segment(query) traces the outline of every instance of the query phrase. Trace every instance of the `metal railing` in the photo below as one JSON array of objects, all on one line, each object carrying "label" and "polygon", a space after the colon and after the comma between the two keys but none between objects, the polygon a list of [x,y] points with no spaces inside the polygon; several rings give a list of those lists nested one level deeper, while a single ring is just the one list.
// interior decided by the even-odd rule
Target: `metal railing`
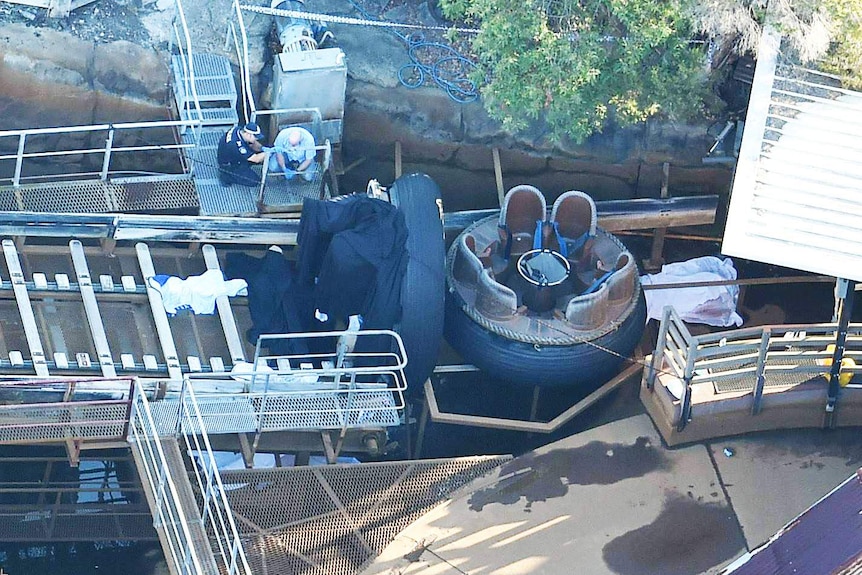
[{"label": "metal railing", "polygon": [[[91,380],[45,380],[5,382],[0,391],[5,401],[22,403],[6,403],[0,407],[0,444],[27,444],[67,442],[76,444],[82,441],[96,441],[125,440],[133,385],[133,378]],[[104,398],[105,389],[114,392],[117,397],[110,399],[94,399],[97,395]],[[126,391],[116,392],[124,387]]]},{"label": "metal railing", "polygon": [[[200,128],[200,121],[174,120],[170,121],[137,122],[110,124],[103,124],[0,131],[0,150],[8,139],[16,139],[16,154],[0,154],[0,161],[15,160],[13,175],[0,175],[0,182],[8,182],[17,187],[25,180],[34,182],[51,180],[96,179],[106,181],[111,173],[111,162],[116,155],[122,153],[134,153],[184,149],[194,147],[195,144],[172,143],[164,144],[156,144],[145,134],[154,130],[196,128]],[[24,161],[42,158],[65,158],[63,157],[101,155],[101,168],[98,172],[81,170],[76,172],[73,166],[64,163],[62,173],[52,175],[24,176]],[[77,140],[84,138],[89,139],[94,136],[104,137],[104,145],[92,147],[77,147],[71,146],[67,149],[50,149],[56,145],[57,136],[70,136]],[[118,145],[114,142],[120,132],[135,132],[134,138],[143,143],[139,145]],[[138,165],[146,165],[145,161]]]},{"label": "metal railing", "polygon": [[[186,391],[206,381],[209,388],[219,387],[218,380],[230,380],[221,387],[229,389],[239,381],[243,387],[243,392],[207,393],[206,399],[198,402],[202,425],[211,433],[261,432],[296,429],[321,429],[342,430],[365,427],[390,427],[402,424],[407,384],[403,370],[407,362],[402,340],[398,334],[389,330],[369,330],[357,332],[332,332],[262,335],[258,340],[254,363],[247,364],[248,371],[235,371],[230,374],[196,374],[187,378]],[[333,350],[324,352],[304,351],[293,354],[264,354],[263,349],[271,346],[289,346]],[[183,433],[195,433],[204,428],[183,428]]]},{"label": "metal railing", "polygon": [[247,561],[204,426],[193,389],[188,385],[178,406],[177,425],[168,436],[172,439],[183,427],[203,430],[200,434],[181,433],[186,453],[194,457],[196,463],[193,465],[196,491],[192,497],[183,493],[189,480],[181,458],[169,458],[162,440],[166,436],[163,425],[157,423],[145,394],[135,391],[128,439],[138,451],[142,463],[139,470],[142,480],[154,499],[152,503],[155,526],[163,532],[163,545],[167,560],[173,564],[172,572],[197,575],[213,573],[212,565],[215,561],[217,573],[251,575],[251,569]]},{"label": "metal railing", "polygon": [[[307,428],[326,428],[319,423],[332,414],[337,415],[335,427],[347,428],[364,424],[363,416],[379,413],[403,413],[404,403],[406,353],[399,335],[389,330],[369,330],[272,335],[263,335],[258,339],[253,370],[231,374],[233,378],[244,382],[244,393],[208,394],[199,401],[194,390],[198,377],[186,377],[178,401],[163,400],[154,408],[139,388],[135,388],[128,430],[128,440],[138,452],[142,480],[151,495],[155,525],[163,532],[163,548],[176,573],[191,574],[211,573],[212,561],[219,573],[252,575],[210,443],[208,432],[262,431],[287,428],[283,420],[292,416],[302,417]],[[266,355],[262,350],[276,345],[299,346],[335,350]],[[182,453],[192,457],[193,476],[189,493]],[[173,441],[176,436],[183,452],[172,454],[163,440]],[[328,400],[328,407],[315,406],[314,399]],[[292,398],[301,400],[292,406],[289,402]]]},{"label": "metal railing", "polygon": [[[173,36],[171,50],[175,44],[178,50],[183,69],[183,89],[185,94],[192,94],[192,99],[183,99],[186,110],[187,118],[195,119],[199,122],[203,122],[203,113],[201,109],[199,96],[197,92],[192,43],[188,26],[181,0],[175,0],[176,14],[172,23]],[[194,141],[199,141],[197,136]]]},{"label": "metal railing", "polygon": [[[651,389],[661,371],[682,383],[681,415],[677,430],[682,430],[691,416],[691,387],[703,383],[719,386],[722,382],[751,382],[742,385],[752,393],[752,414],[756,415],[761,411],[763,390],[771,379],[782,385],[792,386],[822,375],[828,376],[834,353],[829,346],[835,342],[837,327],[836,323],[760,326],[693,336],[675,310],[669,306],[664,309],[656,346],[646,378],[646,386]],[[849,378],[862,372],[862,324],[851,324],[848,329],[844,358],[853,360],[842,362],[841,373]],[[857,387],[852,383],[845,383],[845,387]]]},{"label": "metal railing", "polygon": [[[236,18],[236,26],[230,22],[228,26],[228,35],[225,42],[226,48],[232,38],[240,73],[241,91],[245,121],[255,121],[257,111],[251,85],[251,76],[249,68],[248,38],[240,4],[238,0],[234,0],[233,7]],[[235,30],[239,26],[239,35]]]}]

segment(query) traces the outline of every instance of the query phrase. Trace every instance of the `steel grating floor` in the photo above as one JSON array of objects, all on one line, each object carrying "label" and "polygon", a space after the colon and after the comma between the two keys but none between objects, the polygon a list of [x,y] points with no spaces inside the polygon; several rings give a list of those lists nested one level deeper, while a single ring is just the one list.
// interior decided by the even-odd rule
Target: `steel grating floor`
[{"label": "steel grating floor", "polygon": [[221,471],[221,475],[249,562],[254,573],[273,573],[345,575],[356,573],[386,547],[400,531],[461,487],[510,460],[511,456],[483,456],[425,461],[407,461],[323,466]]},{"label": "steel grating floor", "polygon": [[[199,198],[201,215],[255,215],[258,211],[259,188],[235,185],[228,187],[222,186],[218,178],[217,147],[227,128],[223,127],[202,129],[198,145],[187,153],[187,159],[193,164],[195,184]],[[273,211],[299,209],[306,198],[319,199],[324,186],[322,173],[318,172],[312,180],[307,182],[302,178],[296,177],[288,181],[280,174],[268,174],[262,204],[264,211]],[[183,136],[184,143],[193,143],[192,135],[191,131]],[[262,172],[261,166],[252,166],[259,176]]]},{"label": "steel grating floor", "polygon": [[[817,379],[822,379],[820,375],[806,372],[799,372],[777,371],[767,369],[765,376],[764,388],[790,387]],[[753,391],[756,380],[753,374],[746,374],[736,378],[721,380],[713,382],[716,393],[747,391]],[[767,364],[772,366],[781,365],[816,366],[815,360],[799,359],[791,362],[779,363],[774,361]],[[751,362],[740,361],[739,367]],[[828,367],[823,369],[828,372]]]},{"label": "steel grating floor", "polygon": [[17,189],[12,186],[0,186],[0,209],[7,211],[25,211],[59,213],[115,213],[156,212],[198,209],[198,200],[194,182],[186,176],[178,175],[175,179],[115,183],[92,180],[20,185]]}]

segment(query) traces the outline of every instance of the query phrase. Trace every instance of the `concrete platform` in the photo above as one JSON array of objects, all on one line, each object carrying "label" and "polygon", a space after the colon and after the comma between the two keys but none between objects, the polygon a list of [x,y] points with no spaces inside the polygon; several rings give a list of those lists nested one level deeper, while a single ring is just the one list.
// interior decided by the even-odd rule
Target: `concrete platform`
[{"label": "concrete platform", "polygon": [[[679,575],[717,572],[748,549],[756,546],[862,466],[862,447],[854,430],[829,432],[816,430],[773,432],[672,449],[665,447],[647,415],[638,414],[591,429],[530,452],[458,492],[455,496],[403,531],[379,558],[362,573],[386,575],[476,573],[492,575],[553,574]],[[730,458],[723,454],[725,446],[734,451]]]}]

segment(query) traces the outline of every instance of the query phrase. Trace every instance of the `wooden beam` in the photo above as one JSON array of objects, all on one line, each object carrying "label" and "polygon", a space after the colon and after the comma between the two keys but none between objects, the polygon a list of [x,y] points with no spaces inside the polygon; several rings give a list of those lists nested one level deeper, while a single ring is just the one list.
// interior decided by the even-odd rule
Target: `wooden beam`
[{"label": "wooden beam", "polygon": [[[549,422],[538,422],[443,412],[440,411],[431,380],[426,380],[424,385],[425,397],[431,420],[440,423],[516,431],[543,433],[551,433],[593,405],[606,395],[642,372],[644,367],[639,357],[634,362],[615,377],[594,391],[585,398],[569,408]],[[417,447],[417,454],[421,446],[421,442]]]},{"label": "wooden beam", "polygon": [[[689,196],[660,199],[648,198],[625,200],[596,201],[598,223],[601,228],[610,232],[629,230],[646,230],[661,227],[673,227],[694,225],[711,224],[715,221],[715,216],[718,205],[718,195]],[[496,208],[485,210],[474,210],[446,213],[444,219],[447,232],[457,232],[482,219],[500,214]]]},{"label": "wooden beam", "polygon": [[11,240],[2,240],[2,246],[19,311],[20,317],[24,330],[35,372],[39,377],[48,377],[49,373],[41,340],[32,306],[17,251],[14,244]]},{"label": "wooden beam", "polygon": [[396,141],[395,144],[395,179],[401,178],[402,173],[402,150],[400,141]]},{"label": "wooden beam", "polygon": [[[225,336],[229,352],[233,363],[244,362],[245,358],[242,341],[239,335],[234,316],[229,299],[226,295],[221,295],[216,298],[216,304]],[[207,244],[203,246],[203,253],[206,266],[208,270],[216,270],[221,271],[219,261],[215,249],[212,245]]]},{"label": "wooden beam", "polygon": [[502,208],[505,195],[505,191],[503,183],[501,162],[499,148],[493,148],[492,153],[498,199],[498,205]]},{"label": "wooden beam", "polygon": [[[654,231],[653,240],[649,259],[643,262],[644,269],[648,271],[653,271],[657,270],[664,264],[663,251],[665,236],[668,227],[657,227]],[[670,163],[664,162],[662,168],[662,181],[660,193],[660,197],[665,200],[668,196],[668,191],[669,173]]]},{"label": "wooden beam", "polygon": [[99,307],[95,295],[88,266],[81,242],[77,240],[72,240],[69,245],[79,288],[98,359],[103,376],[110,378],[116,377],[116,372]]}]

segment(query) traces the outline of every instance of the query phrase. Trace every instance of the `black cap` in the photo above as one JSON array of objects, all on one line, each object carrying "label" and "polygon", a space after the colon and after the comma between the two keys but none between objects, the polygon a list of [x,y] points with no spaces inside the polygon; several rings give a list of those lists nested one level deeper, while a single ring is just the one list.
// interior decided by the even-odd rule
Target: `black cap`
[{"label": "black cap", "polygon": [[248,122],[243,128],[243,130],[248,132],[255,136],[258,140],[263,138],[263,134],[260,128],[257,123],[253,122]]}]

